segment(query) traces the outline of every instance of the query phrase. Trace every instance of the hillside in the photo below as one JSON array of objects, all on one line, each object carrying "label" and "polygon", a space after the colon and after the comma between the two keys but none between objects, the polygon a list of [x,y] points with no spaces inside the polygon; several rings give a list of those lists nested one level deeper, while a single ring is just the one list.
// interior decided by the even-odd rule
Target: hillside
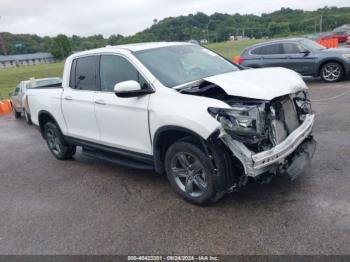
[{"label": "hillside", "polygon": [[[321,16],[322,18],[322,31],[329,31],[336,27],[346,23],[350,23],[350,7],[341,8],[331,7],[326,7],[313,11],[293,10],[289,8],[283,8],[277,11],[259,16],[255,15],[227,14],[216,13],[209,16],[203,13],[191,14],[186,16],[172,17],[165,18],[149,28],[134,35],[125,37],[117,33],[105,39],[102,35],[96,35],[88,37],[80,37],[75,35],[69,38],[71,46],[71,50],[76,51],[95,48],[107,45],[112,45],[136,42],[163,41],[186,41],[190,39],[205,39],[209,36],[209,42],[219,42],[227,40],[230,35],[243,35],[256,38],[269,37],[275,37],[307,34],[319,31]],[[54,45],[53,38],[47,37],[41,37],[36,35],[3,33],[7,49],[9,54],[26,53],[44,51],[51,51]],[[231,13],[235,13],[233,7]]]}]

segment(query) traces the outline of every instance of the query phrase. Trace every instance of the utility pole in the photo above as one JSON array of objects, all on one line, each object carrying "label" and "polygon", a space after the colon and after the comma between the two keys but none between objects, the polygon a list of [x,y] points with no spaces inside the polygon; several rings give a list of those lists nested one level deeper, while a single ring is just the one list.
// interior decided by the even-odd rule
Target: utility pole
[{"label": "utility pole", "polygon": [[[7,56],[7,52],[4,39],[2,34],[0,31],[0,46],[3,52],[3,55],[6,56]],[[1,21],[1,17],[0,15],[0,19]]]},{"label": "utility pole", "polygon": [[320,33],[322,33],[322,27],[323,19],[323,15],[321,15],[320,20]]},{"label": "utility pole", "polygon": [[210,21],[207,25],[207,41],[209,44],[209,25]]},{"label": "utility pole", "polygon": [[212,21],[210,20],[209,19],[207,26],[207,38],[208,44],[210,42],[209,39],[209,26]]}]

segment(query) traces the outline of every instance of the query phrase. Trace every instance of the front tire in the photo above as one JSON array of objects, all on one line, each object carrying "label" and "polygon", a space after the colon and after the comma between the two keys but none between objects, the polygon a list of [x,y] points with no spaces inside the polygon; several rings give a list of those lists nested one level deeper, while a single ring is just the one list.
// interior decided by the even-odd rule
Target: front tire
[{"label": "front tire", "polygon": [[14,114],[16,120],[17,119],[21,118],[21,112],[16,111],[16,110],[13,106],[13,110]]},{"label": "front tire", "polygon": [[344,75],[344,71],[342,65],[336,62],[329,62],[325,64],[324,64],[321,69],[320,71],[320,75],[323,81],[331,83],[332,82],[336,82],[342,79]]},{"label": "front tire", "polygon": [[59,129],[56,124],[52,122],[49,122],[45,124],[44,129],[44,133],[49,149],[51,152],[57,159],[62,160],[70,159],[75,153],[76,151],[76,147],[71,145],[68,145],[65,141]]},{"label": "front tire", "polygon": [[217,193],[214,186],[214,181],[213,177],[214,171],[210,162],[211,160],[195,145],[191,143],[183,141],[179,141],[171,145],[166,152],[165,161],[165,168],[168,179],[171,185],[176,192],[189,202],[200,205],[205,205],[217,201],[222,195]]}]

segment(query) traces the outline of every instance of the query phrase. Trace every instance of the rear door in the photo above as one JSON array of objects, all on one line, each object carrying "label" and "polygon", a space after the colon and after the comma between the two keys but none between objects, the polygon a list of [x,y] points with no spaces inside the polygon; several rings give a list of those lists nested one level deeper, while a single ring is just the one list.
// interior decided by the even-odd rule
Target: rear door
[{"label": "rear door", "polygon": [[260,57],[260,61],[259,63],[260,67],[276,67],[281,66],[286,57],[283,51],[282,44],[280,43],[273,43],[258,47],[255,49],[251,50],[251,55]]},{"label": "rear door", "polygon": [[307,50],[298,43],[292,42],[288,42],[290,43],[283,43],[283,49],[286,56],[286,59],[283,66],[290,69],[295,71],[303,75],[307,75],[311,76],[312,75],[314,71],[315,61],[315,56],[311,53],[305,53]]},{"label": "rear door", "polygon": [[150,88],[150,86],[142,75],[135,67],[133,63],[125,57],[120,55],[106,55],[101,55],[100,64],[99,75],[101,86],[101,91],[97,92],[95,98],[95,112],[101,135],[100,142],[106,145],[131,151],[146,154],[151,154],[151,143],[148,122],[148,104],[150,95],[146,95],[135,97],[125,98],[117,97],[114,92],[114,88],[115,84],[125,81],[132,80],[138,81],[142,88]]},{"label": "rear door", "polygon": [[95,93],[99,88],[96,71],[97,69],[98,56],[91,55],[74,59],[72,63],[69,86],[65,87],[62,96],[62,109],[67,127],[67,135],[73,137],[91,141],[93,142],[98,141],[99,135],[99,131],[96,120],[94,110],[94,97]]}]

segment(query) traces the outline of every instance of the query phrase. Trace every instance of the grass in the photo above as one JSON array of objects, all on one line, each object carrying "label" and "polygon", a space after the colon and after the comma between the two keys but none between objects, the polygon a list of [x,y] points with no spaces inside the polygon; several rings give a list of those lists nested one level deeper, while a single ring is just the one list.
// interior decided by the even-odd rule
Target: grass
[{"label": "grass", "polygon": [[[32,66],[17,67],[15,68],[0,69],[0,99],[8,98],[8,94],[13,91],[20,81],[27,80],[32,77],[36,78],[53,77],[62,77],[64,63],[55,63],[53,64],[48,64]],[[235,55],[239,55],[245,48],[251,45],[265,41],[260,39],[258,40],[254,40],[231,41],[225,42],[208,44],[207,47],[212,50],[230,59]]]},{"label": "grass", "polygon": [[249,40],[235,41],[231,41],[216,43],[212,43],[207,45],[206,47],[216,52],[229,59],[231,59],[236,55],[240,55],[245,48],[251,45],[259,43],[266,41],[267,40],[259,39],[253,39]]},{"label": "grass", "polygon": [[35,78],[56,77],[62,77],[63,69],[63,63],[56,63],[52,64],[47,64],[32,66],[27,66],[12,68],[0,69],[0,100],[8,97],[9,93],[13,91],[20,81],[29,79],[33,77]]}]

